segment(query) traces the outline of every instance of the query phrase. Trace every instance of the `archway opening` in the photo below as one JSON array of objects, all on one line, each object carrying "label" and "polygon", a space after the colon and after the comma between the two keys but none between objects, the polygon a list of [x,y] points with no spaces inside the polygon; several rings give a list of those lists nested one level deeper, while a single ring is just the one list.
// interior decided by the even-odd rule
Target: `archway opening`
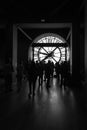
[{"label": "archway opening", "polygon": [[69,47],[67,41],[62,37],[57,34],[51,33],[47,33],[43,34],[39,36],[36,38],[35,39],[32,44],[33,51],[32,55],[34,56],[32,56],[34,61],[36,62],[37,60],[38,62],[43,61],[48,62],[49,60],[53,62],[54,64],[58,62],[60,62],[60,63],[65,61],[69,61],[70,57]]}]

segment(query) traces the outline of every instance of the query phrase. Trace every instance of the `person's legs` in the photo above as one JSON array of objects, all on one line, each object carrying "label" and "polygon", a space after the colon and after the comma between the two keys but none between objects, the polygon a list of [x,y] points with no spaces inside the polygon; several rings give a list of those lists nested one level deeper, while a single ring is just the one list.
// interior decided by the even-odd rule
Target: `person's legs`
[{"label": "person's legs", "polygon": [[29,80],[29,95],[33,94],[32,93],[32,89],[31,91],[32,86],[32,82],[29,78],[28,82]]},{"label": "person's legs", "polygon": [[36,85],[36,78],[33,82],[33,97],[35,95],[35,91]]}]

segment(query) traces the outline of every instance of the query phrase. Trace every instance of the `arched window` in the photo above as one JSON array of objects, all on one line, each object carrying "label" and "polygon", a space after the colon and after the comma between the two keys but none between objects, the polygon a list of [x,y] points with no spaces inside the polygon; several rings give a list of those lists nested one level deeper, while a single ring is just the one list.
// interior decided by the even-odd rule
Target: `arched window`
[{"label": "arched window", "polygon": [[33,42],[36,43],[66,43],[65,39],[58,35],[59,34],[49,33],[44,33],[46,34],[42,34],[36,38],[35,39]]},{"label": "arched window", "polygon": [[69,47],[64,45],[66,45],[66,40],[60,36],[56,34],[52,33],[46,33],[44,34],[43,34],[39,36],[33,41],[34,47],[34,61],[40,60],[38,61],[44,61],[48,62],[48,60],[50,60],[55,63],[57,62],[61,62],[67,60],[68,62],[69,58]]}]

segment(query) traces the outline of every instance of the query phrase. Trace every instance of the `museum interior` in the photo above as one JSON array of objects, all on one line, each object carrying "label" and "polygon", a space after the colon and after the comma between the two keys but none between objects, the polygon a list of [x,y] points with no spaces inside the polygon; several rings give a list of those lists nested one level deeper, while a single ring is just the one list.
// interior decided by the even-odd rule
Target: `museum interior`
[{"label": "museum interior", "polygon": [[7,1],[3,0],[0,4],[0,130],[38,130],[86,130],[87,128],[87,78],[87,0],[68,0],[46,1],[30,1],[26,0],[21,1],[17,0],[9,0]]}]

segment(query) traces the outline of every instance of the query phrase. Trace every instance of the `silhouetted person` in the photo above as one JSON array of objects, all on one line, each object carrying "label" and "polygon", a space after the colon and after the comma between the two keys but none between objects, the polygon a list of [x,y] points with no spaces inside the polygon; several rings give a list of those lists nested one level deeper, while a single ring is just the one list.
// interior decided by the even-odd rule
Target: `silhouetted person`
[{"label": "silhouetted person", "polygon": [[28,73],[27,77],[29,82],[29,96],[33,95],[34,97],[35,93],[35,89],[36,81],[37,77],[36,66],[34,61],[29,61],[28,66],[27,70],[28,68]]},{"label": "silhouetted person", "polygon": [[22,65],[21,63],[17,65],[17,87],[18,91],[17,89],[18,93],[21,89],[22,82],[23,72],[22,74],[23,70]]},{"label": "silhouetted person", "polygon": [[64,70],[64,86],[71,84],[70,83],[71,78],[70,80],[71,77],[70,72],[69,62],[65,61],[64,64],[65,69]]},{"label": "silhouetted person", "polygon": [[60,66],[60,71],[61,79],[60,83],[61,81],[60,86],[62,87],[64,80],[64,62],[62,62]]},{"label": "silhouetted person", "polygon": [[63,61],[65,62],[62,62],[61,67],[61,87],[62,85],[66,86],[68,81],[69,76],[68,78],[69,74],[69,70],[67,61]]},{"label": "silhouetted person", "polygon": [[55,65],[55,68],[58,81],[60,80],[60,65],[58,61]]},{"label": "silhouetted person", "polygon": [[41,86],[42,88],[43,78],[43,63],[41,61],[38,66],[38,70],[39,78],[39,88]]},{"label": "silhouetted person", "polygon": [[51,70],[51,65],[49,60],[48,63],[46,65],[46,73],[47,85],[47,90],[50,86],[50,82]]},{"label": "silhouetted person", "polygon": [[50,62],[50,75],[53,79],[54,67],[54,63],[52,62]]}]

